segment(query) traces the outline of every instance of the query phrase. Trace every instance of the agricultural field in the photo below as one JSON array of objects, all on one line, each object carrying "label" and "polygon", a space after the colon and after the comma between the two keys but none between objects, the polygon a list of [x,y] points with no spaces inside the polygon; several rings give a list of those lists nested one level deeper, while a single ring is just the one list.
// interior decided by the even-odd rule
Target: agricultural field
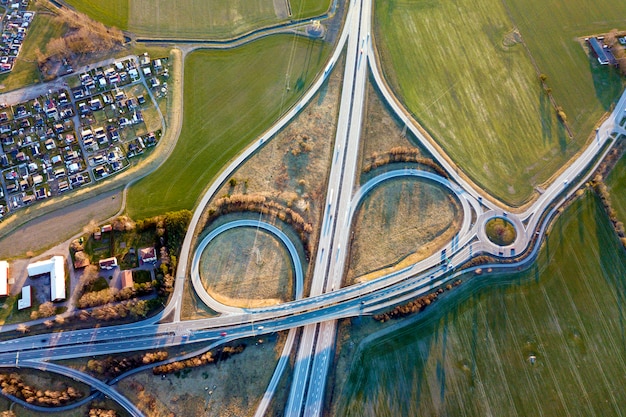
[{"label": "agricultural field", "polygon": [[524,272],[502,275],[464,276],[462,286],[442,298],[425,312],[415,316],[394,332],[385,324],[382,337],[373,336],[356,349],[345,386],[337,388],[334,415],[357,416],[427,415],[500,416],[620,416],[626,401],[626,391],[620,388],[626,383],[625,293],[626,287],[626,257],[597,199],[590,192],[569,208],[555,224],[534,266]]},{"label": "agricultural field", "polygon": [[[186,0],[177,3],[175,8],[169,0],[137,0],[130,3],[129,29],[141,36],[165,38],[190,38],[194,39],[211,38],[228,38],[254,30],[265,26],[278,24],[287,20],[288,10],[286,1],[258,0]],[[297,18],[313,17],[325,12],[329,4],[329,0],[302,0],[291,3],[292,17]]]},{"label": "agricultural field", "polygon": [[331,47],[321,42],[285,35],[262,39],[233,50],[218,51],[210,50],[199,50],[188,55],[185,67],[184,98],[184,113],[182,130],[176,146],[170,157],[157,171],[133,185],[129,190],[127,205],[129,214],[134,220],[194,206],[202,191],[226,164],[284,113],[306,90],[326,60]]},{"label": "agricultural field", "polygon": [[623,156],[611,172],[606,181],[607,186],[610,193],[612,206],[616,211],[618,220],[622,222],[626,222],[626,157]]},{"label": "agricultural field", "polygon": [[289,1],[293,19],[300,19],[312,17],[321,15],[328,11],[332,0],[284,0]]},{"label": "agricultural field", "polygon": [[386,181],[367,195],[355,216],[353,224],[354,236],[350,250],[349,265],[346,285],[352,284],[354,280],[368,280],[412,264],[431,255],[458,232],[462,218],[462,212],[456,199],[446,189],[431,182],[413,179],[399,179]]},{"label": "agricultural field", "polygon": [[65,0],[65,3],[73,7],[78,11],[86,14],[93,19],[101,22],[109,26],[114,26],[124,30],[128,30],[129,10],[129,0]]},{"label": "agricultural field", "polygon": [[230,230],[219,235],[206,247],[200,259],[200,276],[204,286],[212,297],[223,303],[247,308],[265,305],[271,305],[292,300],[294,292],[294,282],[293,265],[285,248],[279,240],[266,231],[253,228],[239,228]]},{"label": "agricultural field", "polygon": [[[622,82],[615,72],[607,68],[596,68],[574,37],[608,29],[619,22],[602,21],[598,14],[603,12],[612,16],[625,16],[625,12],[617,13],[609,0],[603,0],[601,5],[589,0],[577,0],[578,6],[562,12],[562,3],[552,0],[538,3],[534,9],[527,2],[511,0],[513,15],[523,15],[518,32],[501,1],[416,2],[398,1],[375,3],[375,32],[385,76],[408,109],[461,168],[481,187],[511,205],[520,205],[532,198],[534,187],[543,183],[580,149],[593,129],[593,125],[621,92]],[[570,139],[545,92],[541,89],[537,73],[521,41],[526,40],[541,72],[548,76],[547,82],[557,102],[566,112],[574,138]],[[596,9],[592,15],[587,13],[589,8]]]},{"label": "agricultural field", "polygon": [[[292,19],[303,19],[323,15],[329,8],[331,0],[185,0],[175,3],[165,0],[115,0],[105,2],[101,0],[67,0],[66,3],[96,20],[108,25],[133,32],[142,37],[202,39],[207,38],[227,38],[266,26],[273,25]],[[291,8],[292,16],[288,17],[288,9]]]}]

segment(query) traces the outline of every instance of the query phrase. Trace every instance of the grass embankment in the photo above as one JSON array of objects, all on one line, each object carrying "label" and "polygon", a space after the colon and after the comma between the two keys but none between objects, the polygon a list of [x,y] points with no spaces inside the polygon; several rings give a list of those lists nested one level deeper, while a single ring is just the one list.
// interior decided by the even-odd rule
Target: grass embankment
[{"label": "grass embankment", "polygon": [[104,23],[105,25],[117,27],[123,30],[128,29],[129,11],[130,11],[129,0],[109,0],[105,1],[99,0],[65,0],[65,3],[73,7],[78,11],[86,14],[93,19]]},{"label": "grass embankment", "polygon": [[268,128],[304,93],[327,58],[330,47],[322,43],[292,36],[283,35],[263,39],[233,50],[221,51],[200,50],[188,55],[185,67],[184,98],[184,114],[182,131],[174,150],[164,165],[155,172],[132,186],[129,191],[127,205],[129,214],[136,220],[165,212],[184,208],[191,209],[202,192],[221,169],[246,146]]},{"label": "grass embankment", "polygon": [[623,156],[615,166],[606,180],[606,183],[611,196],[611,203],[617,214],[618,221],[626,222],[626,156]]},{"label": "grass embankment", "polygon": [[346,285],[352,284],[355,278],[359,281],[372,279],[414,263],[432,254],[454,235],[458,231],[462,218],[462,213],[456,199],[445,189],[430,182],[411,179],[398,179],[385,182],[371,192],[364,200],[355,217],[353,225],[355,233],[350,250],[350,259]]},{"label": "grass embankment", "polygon": [[[512,205],[521,205],[532,196],[534,186],[542,184],[578,150],[591,132],[594,123],[621,92],[621,81],[610,68],[597,69],[573,37],[605,29],[616,23],[589,18],[588,9],[594,9],[593,17],[611,10],[610,16],[625,16],[626,6],[618,5],[625,12],[617,14],[610,0],[603,0],[600,5],[590,0],[579,0],[564,14],[560,1],[552,0],[531,6],[526,2],[515,0],[514,16],[523,15],[519,20],[521,32],[538,64],[540,71],[548,75],[547,81],[559,105],[563,107],[575,136],[573,141],[569,139],[546,94],[542,90],[535,70],[500,0],[480,1],[462,0],[458,2],[417,2],[400,1],[375,3],[375,29],[385,74],[392,87],[413,115],[417,118],[458,165],[475,181],[495,196]],[[581,22],[599,22],[583,26]]]},{"label": "grass embankment", "polygon": [[293,265],[282,243],[269,233],[255,228],[242,228],[228,231],[218,236],[207,246],[200,259],[200,276],[204,286],[211,295],[222,303],[246,308],[270,305],[292,300],[294,292],[293,271]]},{"label": "grass embankment", "polygon": [[626,366],[624,328],[626,277],[626,257],[598,201],[589,194],[574,203],[554,225],[534,267],[525,272],[500,276],[464,276],[464,284],[440,302],[436,308],[414,317],[416,321],[386,337],[373,339],[354,360],[346,385],[338,395],[336,415],[380,416],[389,415],[462,415],[466,416],[503,415],[597,415],[607,416],[620,415],[626,400],[626,391],[616,388],[626,384]]}]

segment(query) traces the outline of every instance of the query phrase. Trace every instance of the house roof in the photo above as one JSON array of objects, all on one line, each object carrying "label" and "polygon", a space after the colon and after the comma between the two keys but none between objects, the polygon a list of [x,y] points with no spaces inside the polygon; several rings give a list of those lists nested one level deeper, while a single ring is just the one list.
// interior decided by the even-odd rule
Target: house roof
[{"label": "house roof", "polygon": [[7,261],[0,261],[0,296],[7,296],[9,293],[9,286],[8,282],[9,276],[9,265]]},{"label": "house roof", "polygon": [[132,272],[131,270],[125,270],[121,271],[121,276],[122,288],[124,288],[133,287],[134,283],[133,279]]},{"label": "house roof", "polygon": [[109,269],[118,265],[116,257],[109,257],[111,258],[107,258],[99,260],[99,264],[100,268]]},{"label": "house roof", "polygon": [[18,310],[20,310],[31,307],[31,285],[22,287],[21,294],[21,299],[18,300]]},{"label": "house roof", "polygon": [[588,39],[588,42],[596,56],[598,60],[601,64],[605,65],[609,63],[609,59],[604,49],[600,43],[597,38],[593,37]]},{"label": "house roof", "polygon": [[154,247],[146,247],[148,248],[144,248],[140,249],[139,254],[140,257],[143,262],[152,262],[157,260],[156,251]]}]

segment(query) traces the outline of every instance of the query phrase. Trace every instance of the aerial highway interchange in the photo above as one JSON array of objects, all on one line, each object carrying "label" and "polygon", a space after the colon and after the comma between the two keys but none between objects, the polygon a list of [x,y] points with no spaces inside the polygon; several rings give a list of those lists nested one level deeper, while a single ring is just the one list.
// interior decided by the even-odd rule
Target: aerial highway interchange
[{"label": "aerial highway interchange", "polygon": [[[459,268],[480,253],[514,259],[510,264],[487,265],[498,271],[523,267],[532,263],[539,249],[543,235],[558,209],[588,178],[615,142],[615,133],[623,130],[617,125],[626,107],[626,95],[622,96],[612,113],[597,130],[597,139],[588,145],[552,182],[532,204],[517,212],[508,209],[477,187],[458,171],[424,135],[398,103],[382,79],[371,38],[372,0],[355,0],[350,3],[343,29],[331,58],[311,88],[291,110],[229,165],[210,186],[195,211],[181,250],[174,292],[168,304],[161,313],[149,319],[130,324],[23,337],[0,342],[0,367],[27,367],[65,374],[88,385],[116,401],[134,416],[142,415],[141,411],[110,384],[104,383],[84,373],[54,364],[55,360],[152,349],[194,342],[209,342],[207,349],[236,339],[289,330],[289,337],[277,371],[256,413],[260,416],[265,412],[295,339],[297,329],[302,328],[285,416],[320,416],[324,405],[324,390],[335,344],[337,320],[371,313],[431,291],[467,271]],[[193,248],[192,239],[202,214],[209,202],[229,177],[246,159],[264,146],[280,129],[291,121],[318,91],[341,56],[345,46],[346,60],[337,127],[320,235],[309,293],[304,295],[303,269],[295,247],[281,230],[265,222],[248,220],[228,223],[213,231]],[[450,191],[460,203],[463,219],[458,234],[442,248],[445,258],[439,252],[411,266],[372,281],[342,287],[353,220],[363,198],[372,190],[389,179],[407,177],[433,182]],[[236,227],[256,227],[268,231],[279,239],[288,250],[295,277],[295,300],[277,305],[258,308],[242,308],[225,305],[212,298],[202,285],[198,269],[199,258],[211,239],[223,232]],[[390,108],[445,170],[447,177],[415,169],[392,170],[371,179],[353,192],[357,171],[357,161],[364,107],[366,85],[370,74]],[[221,315],[212,319],[181,320],[183,287],[190,284],[200,299]],[[501,247],[491,242],[485,234],[485,223],[496,217],[505,218],[514,225],[517,237],[511,245]]]}]

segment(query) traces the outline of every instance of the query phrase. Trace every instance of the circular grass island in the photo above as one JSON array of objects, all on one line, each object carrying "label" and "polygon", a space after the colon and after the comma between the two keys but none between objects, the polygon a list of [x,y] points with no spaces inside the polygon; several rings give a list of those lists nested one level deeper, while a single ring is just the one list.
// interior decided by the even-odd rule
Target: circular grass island
[{"label": "circular grass island", "polygon": [[244,308],[254,308],[272,305],[293,300],[294,283],[293,264],[286,249],[276,237],[265,230],[252,227],[239,227],[227,231],[215,237],[207,246],[200,257],[199,272],[202,284],[211,297],[224,304]]},{"label": "circular grass island", "polygon": [[514,225],[506,219],[500,217],[496,217],[489,220],[486,224],[486,234],[489,240],[493,243],[500,246],[507,246],[511,244],[515,241],[517,234]]}]

